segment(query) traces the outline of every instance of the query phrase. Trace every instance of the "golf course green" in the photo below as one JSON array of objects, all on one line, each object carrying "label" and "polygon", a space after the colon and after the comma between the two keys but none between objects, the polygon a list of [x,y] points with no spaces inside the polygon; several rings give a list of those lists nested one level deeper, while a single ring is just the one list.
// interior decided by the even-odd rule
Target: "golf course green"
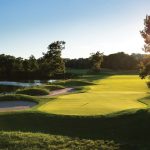
[{"label": "golf course green", "polygon": [[[33,149],[40,143],[40,148],[47,149],[53,145],[50,143],[63,140],[61,143],[54,144],[54,149],[64,148],[73,149],[72,145],[76,145],[79,148],[84,149],[82,146],[85,145],[85,149],[100,149],[98,148],[115,150],[120,149],[137,149],[148,148],[150,147],[149,140],[150,130],[149,132],[150,118],[150,101],[149,90],[146,84],[146,80],[141,80],[138,75],[102,74],[96,75],[83,75],[76,79],[64,80],[58,81],[51,86],[60,85],[62,89],[57,89],[55,92],[69,88],[75,88],[70,92],[61,93],[52,96],[51,94],[42,96],[37,95],[31,96],[20,94],[16,94],[4,95],[0,97],[0,101],[17,101],[24,100],[34,102],[36,102],[36,105],[26,110],[23,109],[18,111],[6,111],[0,113],[0,127],[2,139],[7,139],[0,146],[0,148],[8,148],[8,146],[18,147],[24,149],[28,148]],[[35,133],[42,133],[51,134],[49,135],[41,134],[43,135],[36,134],[38,143],[35,142]],[[89,148],[88,146],[95,145],[95,147]],[[45,89],[45,86],[39,87]],[[50,89],[49,93],[53,92]],[[28,140],[29,135],[31,140]],[[23,132],[29,132],[26,134]],[[59,138],[60,134],[62,138]],[[68,139],[66,141],[66,135]],[[87,145],[85,143],[91,143]],[[20,139],[18,143],[18,138]]]},{"label": "golf course green", "polygon": [[90,89],[82,93],[76,93],[68,94],[56,97],[54,100],[46,102],[46,103],[37,108],[40,111],[53,114],[72,115],[80,115],[84,116],[97,115],[104,115],[120,111],[128,110],[133,109],[141,109],[147,108],[147,104],[142,101],[142,97],[143,98],[149,95],[149,93],[148,95],[149,90],[146,85],[146,80],[141,80],[138,75],[120,75],[102,76],[100,75],[94,76],[86,77],[82,80],[89,80],[93,79],[92,84],[87,86],[83,86],[83,88],[85,88]]}]

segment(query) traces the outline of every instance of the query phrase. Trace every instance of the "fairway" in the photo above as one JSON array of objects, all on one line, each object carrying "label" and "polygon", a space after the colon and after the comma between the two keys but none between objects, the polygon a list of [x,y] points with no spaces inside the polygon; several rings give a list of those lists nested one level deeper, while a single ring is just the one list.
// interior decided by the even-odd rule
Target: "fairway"
[{"label": "fairway", "polygon": [[91,86],[87,86],[91,89],[89,90],[84,93],[77,93],[60,96],[58,97],[54,100],[48,102],[39,107],[38,110],[54,114],[73,115],[102,115],[109,114],[114,112],[137,108],[135,109],[146,108],[148,107],[145,104],[140,102],[139,100],[147,96],[148,96],[148,89],[145,83],[145,80],[141,80],[138,75],[112,75],[114,76],[109,76],[105,78],[101,78],[101,76],[100,75],[98,80],[92,81],[96,84]]}]

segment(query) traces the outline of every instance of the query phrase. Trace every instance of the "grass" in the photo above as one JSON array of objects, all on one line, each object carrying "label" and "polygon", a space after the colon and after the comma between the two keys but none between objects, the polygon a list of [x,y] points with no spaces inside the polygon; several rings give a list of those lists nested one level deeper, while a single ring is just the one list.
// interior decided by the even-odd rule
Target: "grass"
[{"label": "grass", "polygon": [[7,131],[14,131],[35,132],[33,133],[40,132],[47,133],[72,137],[77,137],[81,139],[91,139],[95,140],[97,139],[107,141],[105,140],[112,141],[112,139],[115,143],[119,143],[121,147],[125,147],[125,150],[129,150],[127,148],[139,150],[144,149],[148,149],[150,146],[149,142],[150,138],[149,136],[150,132],[149,128],[150,124],[150,112],[147,110],[139,110],[141,111],[136,111],[124,112],[113,115],[101,116],[86,117],[76,116],[66,116],[52,115],[44,113],[36,112],[20,112],[8,113],[0,114],[0,130]]},{"label": "grass", "polygon": [[38,87],[43,88],[44,88],[50,91],[57,90],[64,89],[65,87],[61,85],[43,85]]},{"label": "grass", "polygon": [[48,95],[49,93],[49,91],[45,89],[39,88],[24,88],[26,89],[21,89],[16,91],[16,94],[23,94],[28,95],[35,96]]},{"label": "grass", "polygon": [[19,89],[24,88],[20,86],[8,85],[0,85],[0,93],[14,92]]},{"label": "grass", "polygon": [[147,82],[147,87],[150,88],[150,81]]},{"label": "grass", "polygon": [[[37,149],[39,148],[48,149],[49,144],[52,140],[52,149],[63,149],[75,149],[75,147],[70,147],[76,145],[78,149],[84,149],[82,146],[87,146],[85,149],[91,149],[98,144],[94,141],[100,140],[99,149],[117,149],[119,143],[121,150],[125,150],[132,149],[141,150],[143,149],[148,150],[150,147],[149,140],[150,142],[150,132],[149,128],[150,124],[150,102],[149,89],[147,88],[145,80],[140,80],[137,75],[106,75],[88,75],[76,80],[67,80],[62,86],[74,86],[79,90],[74,93],[50,98],[39,99],[38,97],[34,97],[34,99],[40,104],[29,111],[0,113],[0,130],[7,131],[16,131],[33,132],[34,134],[30,133],[10,132],[0,132],[0,140],[5,143],[1,145],[0,149],[10,148],[10,146],[17,146],[15,148]],[[40,134],[36,132],[48,133],[56,135],[62,135],[60,139],[58,136]],[[85,139],[90,142],[80,142]],[[71,143],[68,147],[64,147],[69,143]],[[64,143],[60,144],[62,138]],[[37,141],[33,139],[37,137]],[[11,101],[14,98],[10,97]],[[32,99],[32,96],[28,96]],[[0,99],[4,100],[4,97]],[[22,136],[18,135],[22,133]],[[53,136],[53,140],[50,139]]]},{"label": "grass", "polygon": [[70,87],[83,86],[93,85],[93,83],[91,82],[78,79],[74,80],[76,79],[69,79],[71,80],[59,81],[58,81],[53,84],[60,85],[66,87]]},{"label": "grass", "polygon": [[57,97],[55,101],[51,101],[39,107],[38,110],[54,114],[73,115],[87,115],[85,116],[94,115],[104,115],[119,111],[131,109],[136,109],[147,108],[147,104],[146,106],[145,103],[142,103],[138,100],[144,97],[148,96],[149,89],[147,87],[144,80],[140,80],[138,76],[136,75],[111,75],[113,76],[108,76],[105,78],[100,79],[100,77],[92,83],[88,81],[82,81],[77,82],[73,80],[69,81],[63,83],[63,85],[76,86],[81,86],[85,85],[90,89],[83,93],[76,93]]},{"label": "grass", "polygon": [[22,101],[20,100],[26,101],[30,101],[39,102],[39,100],[33,97],[25,95],[17,94],[12,94],[10,95],[1,95],[0,97],[0,101]]},{"label": "grass", "polygon": [[89,71],[89,69],[75,69],[67,68],[66,72],[75,74],[80,75],[84,75],[88,73]]},{"label": "grass", "polygon": [[51,149],[52,150],[59,150],[57,149],[66,150],[85,150],[89,149],[91,150],[108,149],[115,150],[119,149],[119,144],[115,143],[114,141],[94,140],[90,140],[84,139],[74,138],[63,136],[50,135],[46,134],[36,133],[32,133],[14,132],[0,132],[0,149],[6,150],[10,149],[11,150],[15,149],[16,150],[22,150],[33,149],[40,150],[42,149],[47,150]]}]

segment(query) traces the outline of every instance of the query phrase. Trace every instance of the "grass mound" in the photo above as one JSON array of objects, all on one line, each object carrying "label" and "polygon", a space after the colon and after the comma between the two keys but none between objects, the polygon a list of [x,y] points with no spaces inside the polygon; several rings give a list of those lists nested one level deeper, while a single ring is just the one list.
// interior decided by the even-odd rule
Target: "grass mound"
[{"label": "grass mound", "polygon": [[35,96],[48,95],[49,93],[49,91],[45,89],[39,88],[28,88],[24,89],[21,89],[16,92],[16,94],[23,94],[28,95]]},{"label": "grass mound", "polygon": [[63,89],[66,87],[59,85],[46,85],[42,86],[42,87],[50,91]]},{"label": "grass mound", "polygon": [[90,87],[84,87],[80,86],[82,87],[78,86],[73,89],[75,89],[74,93],[84,93],[91,89]]},{"label": "grass mound", "polygon": [[76,86],[86,86],[93,85],[93,83],[88,81],[78,80],[68,80],[66,81],[61,81],[55,82],[55,84],[69,87]]},{"label": "grass mound", "polygon": [[38,102],[38,100],[30,96],[18,94],[14,94],[10,95],[1,95],[0,97],[0,101],[18,101],[22,100],[27,101],[31,101]]},{"label": "grass mound", "polygon": [[20,150],[34,149],[39,150],[43,149],[47,150],[49,149],[53,150],[64,149],[72,150],[71,149],[75,150],[79,150],[80,149],[85,150],[89,149],[91,150],[108,149],[115,150],[119,149],[119,145],[117,144],[113,141],[95,140],[88,140],[84,139],[72,138],[64,136],[57,136],[45,134],[37,133],[32,133],[14,132],[0,132],[0,149],[6,150],[11,149]]},{"label": "grass mound", "polygon": [[9,85],[0,85],[0,93],[14,92],[19,89],[24,87],[19,86]]},{"label": "grass mound", "polygon": [[[58,135],[68,136],[73,137],[77,137],[81,139],[101,139],[109,141],[117,141],[120,145],[122,150],[129,150],[127,149],[136,150],[143,150],[141,149],[150,150],[150,132],[149,128],[150,124],[150,114],[149,110],[140,110],[138,111],[134,111],[109,116],[92,116],[94,117],[64,116],[52,115],[44,113],[36,112],[22,112],[4,113],[0,114],[0,130],[7,131],[13,131],[34,132],[36,136],[37,131],[38,132],[48,133]],[[0,135],[0,141],[7,141],[5,139],[1,140],[1,133]],[[30,139],[31,142],[36,142],[36,140]],[[57,142],[54,142],[57,147],[59,139]],[[8,138],[10,143],[14,141],[12,140]],[[46,143],[47,139],[42,138]],[[84,147],[87,143],[83,143]],[[91,148],[88,147],[87,149],[92,149],[92,145]],[[106,149],[111,150],[111,146],[110,148]],[[67,144],[67,141],[63,142]],[[20,139],[18,137],[18,142]],[[94,140],[89,140],[92,142]],[[71,142],[70,146],[73,144]],[[20,145],[16,146],[17,148]],[[70,147],[67,149],[71,149]],[[101,147],[98,149],[102,149]]]}]

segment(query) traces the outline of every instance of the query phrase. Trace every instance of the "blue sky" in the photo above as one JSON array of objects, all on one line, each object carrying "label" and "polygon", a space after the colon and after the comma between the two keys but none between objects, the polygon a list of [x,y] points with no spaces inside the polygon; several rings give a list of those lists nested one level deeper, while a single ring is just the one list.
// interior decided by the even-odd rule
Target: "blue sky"
[{"label": "blue sky", "polygon": [[80,57],[89,57],[90,53],[98,51],[104,52],[104,54],[114,53],[119,51],[123,51],[127,53],[142,53],[142,48],[144,43],[139,31],[143,29],[143,19],[145,18],[146,14],[150,14],[150,0],[0,0],[0,53],[3,53],[17,56],[18,57],[20,56],[26,58],[32,54],[38,58],[38,57],[42,56],[42,52],[47,52],[47,46],[52,42],[58,40],[62,40],[66,41],[66,48],[63,52],[63,57],[77,58]]}]

